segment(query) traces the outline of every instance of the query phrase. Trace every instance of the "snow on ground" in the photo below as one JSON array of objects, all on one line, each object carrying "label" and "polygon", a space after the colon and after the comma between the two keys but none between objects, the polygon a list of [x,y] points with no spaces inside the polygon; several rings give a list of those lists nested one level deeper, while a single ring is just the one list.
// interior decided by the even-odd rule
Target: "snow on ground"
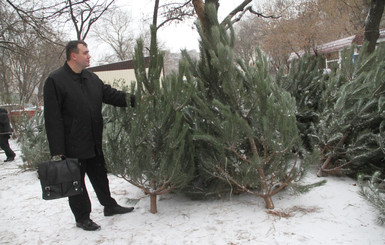
[{"label": "snow on ground", "polygon": [[[325,185],[314,189],[307,194],[295,195],[289,192],[281,193],[273,198],[276,207],[273,211],[277,213],[293,210],[291,217],[281,217],[267,213],[262,199],[246,194],[219,200],[193,201],[182,195],[169,194],[161,197],[158,202],[158,214],[149,213],[149,197],[125,181],[112,175],[109,176],[111,190],[114,198],[122,205],[134,205],[135,209],[132,213],[107,217],[103,217],[103,208],[98,202],[89,181],[87,185],[93,206],[91,218],[103,228],[99,231],[84,231],[76,227],[67,199],[62,199],[46,201],[41,198],[41,188],[36,172],[22,172],[19,146],[12,140],[11,145],[17,154],[16,161],[8,163],[2,163],[5,158],[4,152],[0,154],[0,244],[104,244],[108,245],[133,244],[163,244],[167,245],[210,244],[227,245],[244,244],[318,244],[333,244],[381,245],[385,244],[385,226],[381,226],[376,223],[377,211],[360,197],[354,179],[329,177]],[[311,183],[319,180],[314,173],[308,173],[307,182]]]}]

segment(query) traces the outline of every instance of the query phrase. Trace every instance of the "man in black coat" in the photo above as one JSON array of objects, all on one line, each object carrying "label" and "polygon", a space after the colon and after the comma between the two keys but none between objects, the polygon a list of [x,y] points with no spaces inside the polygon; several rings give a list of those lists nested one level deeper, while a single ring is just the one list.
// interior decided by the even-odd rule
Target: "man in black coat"
[{"label": "man in black coat", "polygon": [[6,156],[6,160],[4,160],[4,162],[8,162],[13,161],[16,155],[12,150],[10,147],[9,142],[10,136],[12,133],[12,129],[9,122],[8,113],[6,109],[4,108],[0,108],[0,145],[1,149],[5,151]]},{"label": "man in black coat", "polygon": [[[60,68],[52,72],[47,79],[44,86],[44,110],[45,124],[51,155],[63,157],[78,158],[81,166],[83,193],[69,198],[69,205],[75,217],[77,227],[87,230],[97,230],[101,227],[90,219],[91,204],[84,181],[84,176],[86,172],[99,200],[104,207],[104,215],[109,216],[131,212],[134,208],[121,207],[111,196],[102,148],[102,142],[103,120],[101,112],[103,103],[121,107],[127,107],[126,98],[127,94],[103,83],[96,74],[85,69],[90,63],[90,56],[87,44],[83,41],[70,41],[66,47],[66,63]],[[132,107],[135,103],[135,97],[131,95],[129,100]]]}]

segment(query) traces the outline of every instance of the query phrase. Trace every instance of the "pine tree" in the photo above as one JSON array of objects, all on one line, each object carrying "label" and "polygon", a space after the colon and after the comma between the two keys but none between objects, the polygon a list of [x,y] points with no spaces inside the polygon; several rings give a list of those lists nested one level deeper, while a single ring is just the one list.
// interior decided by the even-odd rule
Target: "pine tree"
[{"label": "pine tree", "polygon": [[329,75],[323,74],[323,70],[320,63],[324,61],[319,57],[314,57],[306,55],[304,57],[292,61],[290,65],[290,69],[288,73],[279,72],[276,79],[278,84],[292,95],[296,101],[296,114],[297,124],[303,143],[307,150],[312,151],[314,150],[314,146],[317,142],[313,139],[314,131],[314,124],[318,124],[320,114],[323,109],[322,98],[323,92],[325,89],[325,78]]},{"label": "pine tree", "polygon": [[150,195],[152,213],[157,213],[157,196],[182,188],[191,180],[194,169],[193,159],[194,155],[191,132],[183,114],[184,107],[190,99],[190,89],[184,79],[189,76],[185,71],[185,65],[180,65],[179,73],[160,79],[163,66],[163,53],[159,52],[156,41],[156,28],[152,25],[149,69],[146,70],[142,41],[138,40],[134,61],[137,84],[137,89],[132,88],[131,91],[136,93],[138,102],[134,108],[108,108],[104,111],[108,119],[105,131],[106,140],[104,146],[109,170],[116,175],[120,176],[132,184],[142,189],[145,193]]},{"label": "pine tree", "polygon": [[198,167],[200,171],[219,179],[238,191],[250,193],[263,198],[268,209],[274,208],[272,196],[300,179],[304,174],[310,161],[306,159],[300,159],[301,147],[301,140],[296,126],[295,109],[295,101],[290,94],[279,87],[269,73],[268,62],[259,50],[258,55],[259,62],[254,66],[248,66],[239,61],[235,65],[233,56],[234,34],[230,24],[230,33],[226,32],[226,27],[218,23],[215,6],[206,3],[206,16],[205,23],[210,22],[210,28],[205,30],[199,29],[201,38],[201,58],[199,63],[194,62],[185,52],[184,55],[189,62],[192,73],[195,78],[194,83],[196,91],[193,95],[193,102],[189,108],[189,116],[194,133],[195,148]]},{"label": "pine tree", "polygon": [[385,192],[384,187],[385,179],[381,179],[380,177],[381,173],[377,171],[372,175],[370,179],[366,181],[364,177],[361,173],[358,177],[358,185],[360,188],[360,192],[361,196],[370,202],[374,208],[376,208],[379,212],[378,221],[381,225],[385,223]]},{"label": "pine tree", "polygon": [[38,163],[43,162],[50,160],[50,154],[49,147],[44,125],[44,120],[43,111],[37,109],[35,115],[31,118],[25,117],[21,128],[20,129],[20,138],[22,157],[24,163],[23,167],[27,169],[36,170]]},{"label": "pine tree", "polygon": [[360,58],[353,63],[351,59],[352,55],[352,50],[346,50],[342,64],[343,69],[330,75],[329,81],[332,88],[325,91],[325,97],[328,97],[328,91],[333,91],[333,103],[327,103],[321,115],[321,119],[317,128],[317,135],[322,152],[323,158],[323,162],[317,176],[321,176],[327,174],[340,174],[349,173],[354,176],[361,172],[367,174],[371,174],[375,171],[384,169],[385,156],[383,149],[384,142],[385,118],[385,68],[385,47],[380,47],[371,55],[365,55],[365,47],[362,47]]}]

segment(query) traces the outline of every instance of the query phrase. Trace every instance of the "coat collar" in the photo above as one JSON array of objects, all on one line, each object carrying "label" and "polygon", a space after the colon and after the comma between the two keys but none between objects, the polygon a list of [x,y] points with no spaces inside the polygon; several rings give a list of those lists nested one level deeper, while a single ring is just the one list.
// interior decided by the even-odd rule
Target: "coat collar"
[{"label": "coat collar", "polygon": [[70,67],[67,62],[65,62],[64,67],[64,69],[72,75],[79,75],[83,78],[86,78],[86,73],[84,68],[80,74],[79,73],[75,73]]}]

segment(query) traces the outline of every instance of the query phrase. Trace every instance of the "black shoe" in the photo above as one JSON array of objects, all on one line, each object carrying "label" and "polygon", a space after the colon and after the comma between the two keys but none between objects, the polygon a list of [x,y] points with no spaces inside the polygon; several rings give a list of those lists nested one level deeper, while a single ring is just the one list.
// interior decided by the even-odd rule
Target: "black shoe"
[{"label": "black shoe", "polygon": [[83,230],[90,231],[100,230],[102,228],[90,219],[86,219],[86,220],[80,222],[76,222],[76,226],[83,229]]},{"label": "black shoe", "polygon": [[14,157],[10,157],[5,160],[3,161],[5,162],[9,162],[14,161]]},{"label": "black shoe", "polygon": [[123,207],[119,205],[115,205],[117,206],[107,207],[109,206],[104,207],[104,216],[111,216],[117,214],[121,214],[128,213],[134,210],[134,207]]}]

